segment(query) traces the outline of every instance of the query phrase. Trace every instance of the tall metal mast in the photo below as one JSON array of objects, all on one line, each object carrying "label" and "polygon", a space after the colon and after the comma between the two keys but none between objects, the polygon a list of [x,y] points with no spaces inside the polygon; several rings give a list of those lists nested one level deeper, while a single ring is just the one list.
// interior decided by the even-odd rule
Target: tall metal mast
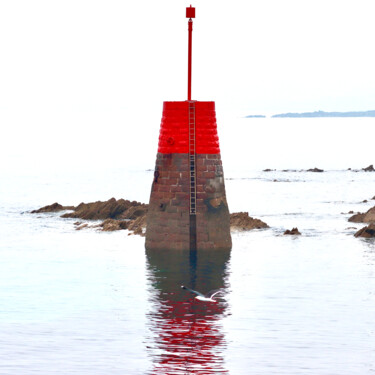
[{"label": "tall metal mast", "polygon": [[189,18],[188,25],[188,35],[189,33],[188,42],[188,101],[192,100],[191,99],[191,88],[192,68],[192,37],[193,23],[192,18],[195,18],[195,8],[190,5],[191,6],[186,8],[186,18]]}]

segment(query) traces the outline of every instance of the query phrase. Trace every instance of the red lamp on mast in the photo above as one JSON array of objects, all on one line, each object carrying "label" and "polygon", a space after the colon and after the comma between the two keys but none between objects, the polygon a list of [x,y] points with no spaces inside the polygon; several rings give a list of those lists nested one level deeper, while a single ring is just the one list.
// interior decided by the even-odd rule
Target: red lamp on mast
[{"label": "red lamp on mast", "polygon": [[191,101],[191,87],[192,67],[192,37],[193,23],[192,18],[195,18],[195,8],[190,5],[191,6],[186,8],[186,18],[189,18],[188,25],[188,101]]}]

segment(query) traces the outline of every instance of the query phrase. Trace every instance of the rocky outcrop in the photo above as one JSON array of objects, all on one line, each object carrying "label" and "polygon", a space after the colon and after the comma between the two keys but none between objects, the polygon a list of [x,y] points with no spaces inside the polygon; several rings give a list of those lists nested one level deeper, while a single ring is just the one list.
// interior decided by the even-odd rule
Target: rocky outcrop
[{"label": "rocky outcrop", "polygon": [[100,220],[113,219],[117,220],[126,219],[132,219],[147,212],[146,205],[139,202],[121,199],[117,200],[114,197],[109,200],[104,202],[100,201],[89,203],[82,203],[75,207],[73,212],[62,215],[63,218],[77,218],[85,220]]},{"label": "rocky outcrop", "polygon": [[286,230],[284,233],[284,235],[301,235],[301,234],[298,229],[297,227],[293,228],[291,229],[293,230]]},{"label": "rocky outcrop", "polygon": [[371,238],[375,237],[375,224],[371,224],[361,229],[354,234],[355,237]]},{"label": "rocky outcrop", "polygon": [[63,206],[60,204],[56,202],[54,204],[48,205],[36,210],[31,211],[31,213],[35,214],[38,213],[42,213],[57,212],[65,210],[74,210],[75,207],[73,206]]},{"label": "rocky outcrop", "polygon": [[375,170],[373,166],[374,165],[369,165],[368,167],[364,168],[362,168],[363,171],[368,172],[374,172]]},{"label": "rocky outcrop", "polygon": [[78,221],[74,223],[76,230],[80,230],[90,228],[95,228],[104,231],[114,231],[127,229],[135,234],[143,235],[143,231],[146,226],[146,218],[148,205],[139,202],[112,198],[107,201],[100,201],[88,203],[80,203],[77,207],[71,206],[63,206],[58,203],[54,203],[36,210],[31,211],[31,213],[36,213],[57,212],[67,210],[74,211],[66,213],[61,216],[63,218],[76,218],[89,221],[102,220],[101,224],[90,224],[86,222]]},{"label": "rocky outcrop", "polygon": [[315,168],[317,167],[310,169],[307,170],[307,172],[314,172],[321,173],[325,171],[323,169]]},{"label": "rocky outcrop", "polygon": [[[100,201],[88,203],[80,203],[77,207],[71,206],[63,206],[57,203],[43,207],[37,210],[32,211],[32,213],[55,212],[66,210],[72,210],[72,212],[65,213],[60,217],[64,218],[75,218],[86,221],[103,221],[100,223],[89,224],[88,222],[76,221],[74,224],[77,230],[92,228],[103,231],[129,230],[133,234],[138,234],[144,237],[147,219],[148,205],[139,202],[112,198],[107,201]],[[270,228],[267,224],[260,220],[249,216],[248,212],[239,212],[230,214],[230,224],[231,230],[239,230],[243,231],[255,229]]]},{"label": "rocky outcrop", "polygon": [[375,206],[374,206],[365,213],[359,213],[355,214],[348,219],[349,222],[364,223],[375,223]]},{"label": "rocky outcrop", "polygon": [[237,212],[239,213],[234,213],[230,214],[230,225],[232,230],[247,230],[256,229],[269,228],[269,226],[261,220],[253,218],[249,216],[248,212]]}]

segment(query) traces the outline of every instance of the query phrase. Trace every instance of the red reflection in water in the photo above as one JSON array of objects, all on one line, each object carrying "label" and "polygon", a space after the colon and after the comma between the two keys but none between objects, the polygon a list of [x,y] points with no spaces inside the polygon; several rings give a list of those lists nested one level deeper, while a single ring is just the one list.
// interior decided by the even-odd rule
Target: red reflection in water
[{"label": "red reflection in water", "polygon": [[222,303],[213,303],[201,302],[194,299],[177,301],[168,300],[160,301],[156,312],[152,312],[149,316],[152,322],[151,330],[155,334],[153,352],[154,367],[152,374],[229,374],[223,367],[222,351],[225,346],[224,334],[220,331],[219,319],[223,316],[226,304]]}]

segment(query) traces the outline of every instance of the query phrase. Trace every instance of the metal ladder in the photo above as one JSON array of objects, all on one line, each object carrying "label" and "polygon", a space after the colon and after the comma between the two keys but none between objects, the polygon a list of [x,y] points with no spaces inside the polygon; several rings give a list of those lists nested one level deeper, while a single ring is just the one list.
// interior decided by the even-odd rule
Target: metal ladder
[{"label": "metal ladder", "polygon": [[189,158],[190,180],[190,215],[196,215],[196,140],[195,117],[195,102],[189,100]]}]

